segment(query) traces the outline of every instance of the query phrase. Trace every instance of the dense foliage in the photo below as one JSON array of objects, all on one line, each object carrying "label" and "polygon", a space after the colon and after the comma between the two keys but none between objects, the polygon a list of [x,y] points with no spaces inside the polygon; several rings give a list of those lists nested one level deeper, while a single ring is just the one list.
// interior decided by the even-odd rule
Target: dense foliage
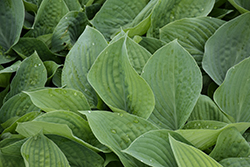
[{"label": "dense foliage", "polygon": [[144,166],[163,167],[199,167],[218,167],[222,166],[231,167],[250,166],[250,67],[250,0],[105,0],[0,0],[0,144],[0,167],[44,166],[59,167],[96,167],[100,166],[111,167],[140,167]]}]

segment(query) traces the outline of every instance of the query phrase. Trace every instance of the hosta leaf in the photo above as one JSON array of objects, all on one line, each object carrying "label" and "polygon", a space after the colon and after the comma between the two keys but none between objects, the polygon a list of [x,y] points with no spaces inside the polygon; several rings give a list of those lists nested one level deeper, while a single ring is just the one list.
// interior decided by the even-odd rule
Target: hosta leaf
[{"label": "hosta leaf", "polygon": [[12,73],[17,71],[21,63],[20,59],[19,61],[17,61],[10,66],[0,70],[0,74],[8,73]]},{"label": "hosta leaf", "polygon": [[89,104],[88,103],[85,97],[82,93],[74,89],[50,88],[40,90],[27,92],[27,91],[24,92],[28,95],[29,95],[33,103],[38,107],[44,111],[47,112],[55,110],[64,110],[76,112],[79,110],[90,110]]},{"label": "hosta leaf", "polygon": [[29,96],[23,93],[21,93],[19,94],[14,96],[4,103],[2,107],[0,109],[0,123],[2,123],[13,117],[18,116],[22,116],[26,114],[27,113],[34,111],[39,111],[40,109],[35,106],[30,99]]},{"label": "hosta leaf", "polygon": [[28,137],[34,136],[42,130],[44,134],[49,134],[61,136],[72,140],[93,150],[99,152],[110,152],[110,150],[105,147],[101,147],[104,148],[103,150],[99,148],[93,146],[88,143],[77,137],[73,134],[71,129],[65,124],[61,124],[48,122],[38,121],[29,121],[31,122],[18,123],[18,125],[16,129],[17,132],[23,136]]},{"label": "hosta leaf", "polygon": [[99,12],[96,15],[92,21],[92,24],[108,39],[113,34],[119,32],[120,28],[120,27],[127,28],[128,28],[133,20],[147,4],[149,0],[139,0],[135,1],[127,0],[122,0],[116,1],[118,0],[107,0],[103,5]]},{"label": "hosta leaf", "polygon": [[[4,99],[7,94],[9,90],[9,86],[8,85],[5,89],[0,92],[0,108],[2,107],[4,100]],[[1,110],[2,109],[0,109],[0,110]]]},{"label": "hosta leaf", "polygon": [[223,24],[226,22],[219,19],[208,17],[198,17],[196,18],[187,18],[175,21],[167,25],[160,29],[160,39],[163,41],[168,42],[166,43],[173,41],[174,39],[178,39],[178,42],[194,57],[199,65],[202,65],[198,58],[202,59],[204,51],[204,47],[205,43],[207,40],[216,30],[218,28]]},{"label": "hosta leaf", "polygon": [[22,145],[26,140],[25,138],[24,140],[20,140],[9,144],[9,145],[0,148],[0,167],[15,166],[17,166],[24,167],[25,165],[22,157],[20,151]]},{"label": "hosta leaf", "polygon": [[54,29],[60,20],[65,14],[69,12],[69,10],[67,6],[64,1],[65,0],[43,0],[39,8],[34,22],[33,29],[30,30],[26,35],[26,36],[37,37],[41,35],[52,33]]},{"label": "hosta leaf", "polygon": [[174,132],[167,130],[163,129],[165,130],[158,130],[150,131],[142,135],[135,140],[127,149],[126,149],[122,151],[134,157],[144,163],[151,166],[166,167],[166,166],[177,167],[177,164],[169,142],[169,134],[177,139],[177,140],[182,141],[188,143],[182,136]]},{"label": "hosta leaf", "polygon": [[148,83],[151,87],[154,93],[156,99],[156,103],[155,108],[149,119],[149,120],[153,122],[160,127],[170,129],[179,129],[184,125],[192,111],[199,96],[202,88],[201,73],[197,65],[194,60],[188,52],[179,45],[177,41],[173,41],[160,49],[151,57],[147,63],[144,68],[144,72],[142,76]]},{"label": "hosta leaf", "polygon": [[56,72],[53,77],[52,80],[53,84],[57,87],[60,87],[65,86],[67,85],[62,85],[61,80],[62,72],[62,68],[58,68],[56,71]]},{"label": "hosta leaf", "polygon": [[95,137],[91,130],[87,121],[85,120],[80,116],[72,112],[64,111],[51,111],[36,118],[34,121],[39,121],[55,123],[62,124],[66,124],[72,130],[73,134],[81,139],[86,142],[95,147],[99,148],[103,150],[108,150],[107,147],[103,146]]},{"label": "hosta leaf", "polygon": [[166,44],[165,42],[155,38],[147,37],[141,37],[141,41],[138,43],[146,49],[152,54],[156,53],[154,52],[156,51],[160,48]]},{"label": "hosta leaf", "polygon": [[249,84],[250,86],[250,71],[248,67],[250,66],[250,58],[247,58],[238,64],[230,68],[222,85],[215,91],[214,95],[214,99],[218,106],[225,112],[234,118],[236,122],[249,122],[250,120],[249,108],[250,104],[248,99],[250,95],[249,88],[250,90]]},{"label": "hosta leaf", "polygon": [[22,0],[1,0],[0,3],[1,3],[0,10],[0,57],[0,61],[3,57],[4,60],[4,52],[8,51],[14,44],[16,44],[20,37],[24,21],[25,10],[24,7]]},{"label": "hosta leaf", "polygon": [[17,126],[17,122],[23,122],[30,121],[34,119],[41,114],[43,114],[39,111],[32,111],[34,112],[29,112],[14,121],[9,127],[5,128],[3,132],[1,133],[3,134],[8,132],[13,133],[15,133],[15,130]]},{"label": "hosta leaf", "polygon": [[159,29],[171,22],[178,19],[194,17],[201,16],[207,16],[210,12],[212,9],[215,2],[214,0],[164,0],[160,0],[155,7],[151,17],[151,26],[148,31],[147,34],[148,37],[153,37],[158,38],[159,36]]},{"label": "hosta leaf", "polygon": [[188,124],[187,122],[183,128],[184,129],[218,129],[222,128],[227,125],[228,125],[227,123],[218,121],[208,120],[195,120],[193,121],[189,121]]},{"label": "hosta leaf", "polygon": [[95,152],[90,149],[71,140],[64,137],[59,136],[55,135],[45,135],[54,142],[60,149],[64,154],[69,162],[70,166],[73,167],[103,167],[103,165],[104,161],[102,157]]},{"label": "hosta leaf", "polygon": [[27,58],[21,63],[19,68],[17,71],[15,76],[12,80],[12,81],[10,85],[10,91],[6,97],[6,101],[7,100],[11,97],[21,92],[22,91],[24,91],[37,88],[44,87],[45,84],[47,80],[47,74],[46,69],[43,63],[35,51],[31,56]]},{"label": "hosta leaf", "polygon": [[221,19],[227,15],[228,14],[229,14],[233,12],[233,10],[226,9],[216,8],[212,8],[214,9],[210,12],[209,16],[214,17],[220,19]]},{"label": "hosta leaf", "polygon": [[22,39],[21,37],[17,44],[13,47],[13,50],[18,53],[18,55],[24,59],[34,53],[34,51],[36,51],[42,61],[48,60],[52,60],[56,62],[60,63],[60,59],[55,54],[51,52],[47,46],[46,47],[45,43],[38,39],[34,38],[23,37]]},{"label": "hosta leaf", "polygon": [[226,114],[222,112],[214,102],[208,96],[204,95],[200,95],[200,96],[196,103],[194,108],[189,118],[189,120],[212,120],[225,122],[229,123],[231,122],[228,118]]},{"label": "hosta leaf", "polygon": [[169,136],[169,138],[170,144],[177,162],[178,166],[181,167],[199,166],[206,167],[222,167],[222,165],[221,165],[213,159],[200,150],[194,147],[181,142],[174,139],[173,137]]},{"label": "hosta leaf", "polygon": [[239,12],[244,13],[250,11],[250,1],[246,0],[228,0]]},{"label": "hosta leaf", "polygon": [[121,150],[125,149],[138,137],[148,131],[158,129],[154,125],[144,119],[130,114],[124,113],[113,113],[102,111],[95,111],[87,112],[79,111],[84,114],[85,114],[88,120],[90,126],[94,134],[101,143],[109,147],[113,151],[117,154],[124,166],[142,166],[141,162],[122,152]]},{"label": "hosta leaf", "polygon": [[247,57],[249,57],[250,48],[249,46],[250,40],[249,35],[250,37],[250,31],[249,27],[250,21],[250,12],[243,14],[232,20],[231,20],[223,25],[210,37],[206,43],[204,56],[202,64],[203,68],[215,82],[219,85],[221,85],[229,68],[233,66],[241,61]]},{"label": "hosta leaf", "polygon": [[224,165],[222,166],[231,167],[248,167],[250,164],[250,159],[249,157],[247,158],[242,157],[238,158],[230,158],[222,159],[224,160],[220,161],[220,164]]},{"label": "hosta leaf", "polygon": [[51,50],[54,52],[56,52],[66,49],[70,50],[73,46],[77,40],[78,38],[82,33],[85,28],[89,23],[86,15],[85,12],[72,11],[72,12],[67,13],[60,21],[55,28],[53,33],[51,46]]},{"label": "hosta leaf", "polygon": [[41,133],[38,133],[38,134],[34,136],[29,138],[22,146],[21,149],[21,153],[23,157],[26,166],[49,166],[60,167],[64,166],[65,167],[70,167],[69,163],[67,159],[63,153],[55,143],[46,137]]},{"label": "hosta leaf", "polygon": [[88,75],[88,80],[104,102],[115,112],[122,112],[126,111],[144,118],[148,118],[152,111],[154,107],[154,99],[153,92],[143,78],[140,77],[132,67],[129,60],[128,54],[129,52],[127,48],[127,40],[130,40],[126,37],[122,37],[117,41],[111,44],[106,48],[100,54],[91,68]]},{"label": "hosta leaf", "polygon": [[95,29],[88,26],[87,26],[85,30],[79,38],[78,40],[68,54],[66,58],[62,73],[62,85],[66,85],[66,87],[75,89],[81,91],[86,97],[89,103],[92,108],[96,107],[98,101],[96,93],[89,83],[87,79],[87,74],[92,65],[97,57],[104,48],[108,45],[102,34]]},{"label": "hosta leaf", "polygon": [[215,147],[209,155],[216,160],[219,161],[226,158],[233,157],[248,157],[250,154],[250,148],[249,144],[235,127],[230,127],[232,128],[228,128],[222,131],[218,137]]},{"label": "hosta leaf", "polygon": [[[222,128],[218,129],[218,127],[214,126],[214,129],[207,129],[207,126],[206,129],[182,129],[175,131],[181,135],[196,147],[202,150],[204,150],[214,145],[216,142],[218,136],[224,129],[228,128],[233,127],[237,128],[238,131],[242,133],[247,130],[250,126],[250,123],[234,123],[226,125]],[[201,124],[196,124],[197,126],[196,128],[201,126]],[[210,126],[209,124],[208,126]]]}]

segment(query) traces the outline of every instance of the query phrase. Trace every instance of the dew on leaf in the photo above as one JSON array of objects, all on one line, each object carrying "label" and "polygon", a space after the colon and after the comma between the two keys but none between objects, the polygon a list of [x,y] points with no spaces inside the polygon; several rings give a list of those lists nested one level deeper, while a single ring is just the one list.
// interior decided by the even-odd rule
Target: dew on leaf
[{"label": "dew on leaf", "polygon": [[117,133],[115,129],[112,129],[111,132],[115,134]]}]

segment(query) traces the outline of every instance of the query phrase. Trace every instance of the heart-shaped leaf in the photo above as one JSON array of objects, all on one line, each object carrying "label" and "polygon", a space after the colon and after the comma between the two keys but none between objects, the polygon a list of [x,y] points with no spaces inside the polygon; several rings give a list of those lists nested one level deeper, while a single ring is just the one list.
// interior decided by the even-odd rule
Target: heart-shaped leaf
[{"label": "heart-shaped leaf", "polygon": [[95,60],[102,50],[108,45],[102,34],[95,29],[88,26],[87,26],[85,30],[79,38],[78,40],[68,54],[66,58],[62,73],[62,85],[66,85],[67,88],[72,88],[81,91],[86,97],[91,107],[91,108],[95,108],[98,104],[98,99],[96,93],[92,87],[89,83],[87,79],[87,75],[89,71]]},{"label": "heart-shaped leaf", "polygon": [[49,166],[62,167],[62,166],[66,167],[70,167],[69,163],[67,159],[63,153],[58,147],[55,143],[46,137],[41,133],[38,133],[38,134],[34,136],[29,138],[22,146],[21,149],[21,153],[24,159],[25,165],[26,166]]},{"label": "heart-shaped leaf", "polygon": [[231,20],[220,27],[208,40],[205,45],[205,50],[204,57],[202,63],[203,68],[215,82],[219,85],[221,85],[229,68],[233,66],[241,61],[247,57],[249,57],[250,48],[248,44],[250,43],[250,38],[248,38],[250,35],[250,31],[249,27],[250,21],[250,13],[248,12],[237,17]]},{"label": "heart-shaped leaf", "polygon": [[144,67],[142,76],[148,83],[151,87],[154,93],[156,100],[156,105],[154,110],[149,119],[149,120],[153,122],[160,127],[164,128],[173,129],[179,129],[184,125],[192,111],[199,96],[201,91],[202,85],[202,79],[200,70],[195,61],[187,51],[180,46],[176,40],[159,49],[153,56],[152,56]]},{"label": "heart-shaped leaf", "polygon": [[[154,107],[154,98],[153,93],[149,86],[141,76],[139,76],[133,68],[129,60],[128,53],[130,53],[127,48],[127,36],[121,38],[117,41],[111,44],[106,48],[100,54],[91,68],[88,74],[88,80],[104,102],[115,112],[122,112],[126,111],[144,118],[148,118],[152,111]],[[134,45],[135,48],[141,46]],[[137,53],[140,54],[140,52]]]},{"label": "heart-shaped leaf", "polygon": [[6,97],[5,100],[7,100],[13,96],[21,92],[21,91],[25,91],[38,88],[44,87],[45,84],[47,80],[47,74],[46,69],[43,63],[36,52],[34,52],[31,56],[27,58],[21,63],[19,68],[16,73],[14,78],[13,78],[11,83],[10,86],[10,91]]}]

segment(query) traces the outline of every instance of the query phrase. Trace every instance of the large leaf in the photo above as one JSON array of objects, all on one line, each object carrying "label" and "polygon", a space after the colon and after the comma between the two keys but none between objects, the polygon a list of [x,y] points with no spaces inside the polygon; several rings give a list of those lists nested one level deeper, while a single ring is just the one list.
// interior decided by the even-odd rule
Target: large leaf
[{"label": "large leaf", "polygon": [[25,91],[26,94],[29,95],[33,103],[42,110],[47,112],[55,110],[64,110],[76,112],[79,110],[90,110],[89,104],[88,103],[84,95],[79,91],[72,89],[66,88],[68,89],[58,88],[45,88],[47,89],[43,89],[35,91],[31,91],[29,92]]},{"label": "large leaf", "polygon": [[188,143],[182,136],[177,133],[167,130],[163,129],[165,130],[158,130],[150,131],[142,135],[135,140],[127,149],[126,149],[122,151],[134,157],[144,163],[151,166],[166,167],[166,166],[177,167],[177,164],[169,142],[169,134],[175,138],[176,139],[183,142]]},{"label": "large leaf", "polygon": [[70,50],[77,40],[78,38],[82,33],[85,28],[89,23],[86,15],[85,12],[72,11],[72,12],[67,13],[60,21],[55,28],[53,33],[51,45],[51,50],[54,52],[56,52],[66,49]]},{"label": "large leaf", "polygon": [[62,85],[66,85],[66,87],[75,89],[81,91],[86,97],[91,107],[92,108],[96,107],[98,101],[96,93],[89,83],[87,79],[87,74],[92,65],[97,57],[104,48],[108,45],[102,34],[95,29],[88,26],[87,26],[85,30],[79,38],[78,40],[68,54],[65,61],[64,67],[62,73]]},{"label": "large leaf", "polygon": [[96,15],[92,21],[92,23],[105,37],[105,38],[109,39],[111,35],[117,32],[119,32],[120,28],[120,27],[127,28],[128,28],[131,23],[133,20],[147,4],[149,0],[139,0],[135,1],[127,0],[118,0],[120,1],[114,0],[107,0],[104,4],[101,9]]},{"label": "large leaf", "polygon": [[11,84],[10,85],[10,91],[6,97],[6,101],[7,100],[11,97],[21,92],[22,91],[26,91],[32,89],[43,87],[44,87],[45,84],[47,80],[47,74],[46,69],[43,63],[35,51],[31,56],[27,58],[21,63],[19,68],[15,76],[12,80]]},{"label": "large leaf", "polygon": [[235,127],[230,127],[232,128],[228,128],[222,131],[218,137],[215,147],[209,155],[216,160],[219,161],[226,158],[233,157],[248,157],[250,154],[250,148],[249,144]]},{"label": "large leaf", "polygon": [[241,158],[230,158],[222,159],[224,160],[220,161],[220,165],[221,164],[226,167],[249,167],[250,165],[250,159],[249,157],[245,158],[239,157]]},{"label": "large leaf", "polygon": [[165,42],[155,38],[147,37],[142,37],[136,36],[140,38],[141,38],[140,42],[138,43],[146,49],[152,54],[153,54],[160,48],[166,44]]},{"label": "large leaf", "polygon": [[88,148],[67,138],[55,135],[47,135],[47,137],[53,141],[60,149],[64,154],[69,162],[70,166],[73,167],[103,167],[103,165],[104,161],[102,157],[95,152]]},{"label": "large leaf", "polygon": [[69,12],[69,10],[67,6],[64,1],[65,0],[43,0],[39,8],[34,22],[33,29],[32,29],[25,35],[28,36],[37,37],[42,35],[52,33],[54,29],[64,15]]},{"label": "large leaf", "polygon": [[134,166],[139,165],[137,166],[142,166],[141,163],[130,156],[120,151],[125,149],[138,137],[148,131],[158,129],[154,125],[144,119],[130,114],[124,113],[113,113],[102,111],[97,111],[85,112],[79,111],[86,115],[90,126],[94,134],[101,143],[107,146],[116,153],[125,167]]},{"label": "large leaf", "polygon": [[250,1],[246,0],[228,0],[238,11],[242,13],[249,12],[250,10]]},{"label": "large leaf", "polygon": [[195,58],[199,65],[201,65],[201,61],[203,56],[205,43],[207,40],[216,30],[218,28],[223,24],[226,22],[219,19],[208,17],[198,17],[196,18],[187,18],[175,21],[168,24],[162,28],[160,30],[160,39],[168,43],[175,39],[178,39],[178,42]]},{"label": "large leaf", "polygon": [[159,0],[155,7],[151,17],[151,25],[147,33],[148,38],[149,37],[153,37],[158,38],[159,36],[159,29],[171,22],[178,19],[194,17],[201,16],[207,16],[210,12],[212,9],[215,2],[214,0]]},{"label": "large leaf", "polygon": [[148,118],[152,111],[154,107],[154,98],[153,93],[149,86],[142,77],[139,76],[133,68],[129,60],[128,54],[129,52],[127,48],[127,36],[121,38],[117,41],[111,44],[104,50],[100,54],[91,68],[88,75],[88,80],[104,102],[115,112],[122,112],[126,111],[144,118]]},{"label": "large leaf", "polygon": [[0,26],[0,60],[5,58],[4,57],[4,52],[8,51],[19,39],[22,29],[24,21],[24,17],[25,13],[24,6],[22,0],[0,0]]},{"label": "large leaf", "polygon": [[16,129],[17,132],[23,136],[28,137],[34,136],[42,130],[44,134],[49,134],[61,136],[72,140],[93,150],[97,152],[110,152],[110,150],[106,147],[98,148],[94,146],[93,146],[79,138],[74,135],[72,131],[69,127],[68,125],[64,124],[55,123],[39,121],[29,121],[31,122],[18,123],[18,125]]},{"label": "large leaf", "polygon": [[81,139],[86,142],[95,147],[99,148],[103,150],[109,150],[99,142],[95,137],[91,130],[87,121],[85,120],[80,116],[72,112],[64,111],[51,111],[36,118],[34,121],[39,121],[55,123],[62,124],[66,124],[72,130],[73,134]]},{"label": "large leaf", "polygon": [[55,143],[46,137],[41,133],[38,133],[38,134],[34,136],[29,138],[22,146],[21,149],[21,153],[24,159],[25,165],[28,166],[47,166],[62,167],[62,166],[66,167],[70,167],[69,163],[67,159],[63,153],[58,147]]},{"label": "large leaf", "polygon": [[230,120],[225,113],[221,111],[218,107],[208,96],[204,95],[200,95],[199,99],[198,99],[192,112],[189,118],[189,120],[212,120],[225,122],[229,123],[231,122]]},{"label": "large leaf", "polygon": [[176,140],[171,136],[169,136],[169,138],[170,144],[177,162],[178,166],[181,167],[199,166],[206,167],[222,167],[222,165],[221,165],[213,159],[200,150],[196,148],[181,142]]},{"label": "large leaf", "polygon": [[229,68],[233,66],[241,61],[247,57],[249,57],[250,48],[249,46],[250,40],[249,35],[250,37],[250,31],[249,27],[250,21],[250,12],[243,14],[232,20],[231,20],[223,25],[210,37],[206,43],[204,56],[202,64],[203,68],[215,82],[219,85],[221,85]]},{"label": "large leaf", "polygon": [[250,72],[249,68],[250,64],[250,58],[247,58],[238,64],[229,69],[226,76],[225,80],[221,86],[215,91],[214,95],[214,99],[218,106],[225,112],[234,118],[236,122],[249,122],[250,120],[250,115],[249,110],[250,104],[248,99],[250,96]]},{"label": "large leaf", "polygon": [[156,105],[154,110],[149,120],[153,122],[160,127],[164,128],[173,129],[179,129],[184,125],[192,111],[194,106],[196,102],[199,97],[201,91],[202,85],[201,73],[196,63],[189,53],[179,45],[177,41],[173,41],[160,49],[151,57],[145,66],[142,76],[148,83],[151,87],[154,93],[156,100]]},{"label": "large leaf", "polygon": [[23,93],[21,93],[19,94],[14,96],[4,103],[2,107],[0,109],[0,123],[2,123],[13,117],[18,116],[22,116],[26,114],[27,113],[34,111],[39,111],[40,109],[35,106],[30,99],[29,96]]},{"label": "large leaf", "polygon": [[[205,126],[204,126],[201,124],[202,122],[199,123],[192,129],[182,129],[175,131],[181,135],[196,147],[202,150],[204,150],[216,144],[217,139],[219,134],[225,129],[227,128],[234,127],[240,132],[242,133],[246,131],[250,126],[250,123],[237,123],[229,124],[225,126],[222,128],[215,126],[212,127],[215,129],[210,129],[211,126],[206,124]],[[205,127],[203,128],[205,129],[195,129],[200,127]]]}]

